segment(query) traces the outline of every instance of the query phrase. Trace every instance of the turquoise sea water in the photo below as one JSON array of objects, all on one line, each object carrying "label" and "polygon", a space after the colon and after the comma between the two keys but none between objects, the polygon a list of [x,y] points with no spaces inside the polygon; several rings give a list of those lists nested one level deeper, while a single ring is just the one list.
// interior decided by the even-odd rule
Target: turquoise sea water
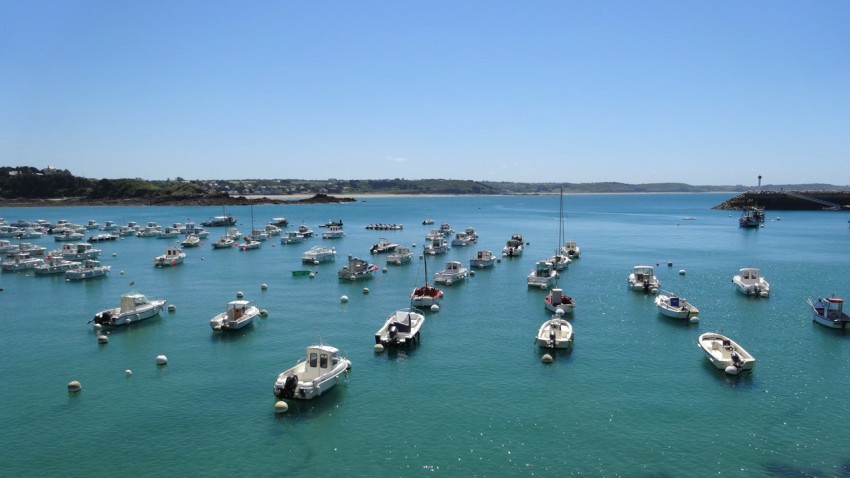
[{"label": "turquoise sea water", "polygon": [[[21,272],[0,274],[3,331],[0,335],[0,410],[4,476],[404,476],[847,476],[850,471],[848,428],[850,334],[812,324],[806,299],[829,295],[850,296],[848,215],[834,212],[769,212],[763,229],[738,229],[737,214],[709,209],[730,196],[714,194],[672,195],[565,195],[565,238],[578,241],[583,255],[561,275],[560,284],[576,300],[574,349],[545,365],[532,338],[549,315],[541,304],[546,292],[526,287],[526,277],[536,261],[550,255],[558,241],[558,196],[395,198],[371,198],[350,205],[254,206],[257,225],[279,215],[290,218],[290,229],[303,222],[315,228],[329,219],[344,219],[346,237],[340,240],[310,239],[300,245],[281,245],[277,237],[257,251],[212,250],[210,244],[223,230],[218,229],[178,267],[158,269],[151,263],[172,241],[135,238],[97,245],[113,272],[106,278],[77,284]],[[472,225],[480,234],[479,244],[428,260],[431,275],[451,258],[467,262],[478,248],[499,252],[512,233],[522,233],[529,244],[523,257],[504,260],[464,282],[447,286],[441,311],[427,314],[420,346],[411,351],[373,353],[374,334],[391,311],[407,306],[409,291],[424,280],[419,256],[426,232],[444,222],[459,230]],[[294,403],[287,414],[275,415],[272,388],[276,375],[302,358],[306,346],[320,341],[338,347],[354,364],[345,382],[316,400]],[[221,207],[77,207],[73,208],[0,208],[6,220],[130,221],[197,222],[221,213]],[[175,305],[176,311],[111,334],[109,344],[99,345],[88,321],[97,311],[115,306],[132,281],[138,291]],[[701,323],[690,326],[659,315],[651,297],[627,290],[626,277],[636,264],[655,264],[664,289],[679,293],[700,308]],[[335,275],[348,254],[373,258],[383,270],[385,256],[370,256],[367,249],[382,237],[417,248],[412,264],[388,267],[368,282],[340,282]],[[695,345],[699,333],[718,330],[744,345],[758,360],[753,373],[733,378],[714,368]],[[239,334],[214,334],[208,323],[239,291],[270,314]],[[730,278],[743,266],[759,267],[772,287],[770,299],[751,299],[736,293]],[[335,246],[338,262],[313,266],[317,277],[293,277],[303,251],[316,244]],[[250,231],[250,208],[230,208],[243,232]],[[403,231],[366,231],[369,223],[404,223]],[[79,379],[84,390],[71,395],[65,385]],[[169,364],[158,368],[153,358],[166,353]],[[433,227],[420,225],[426,215],[437,221]],[[54,248],[52,236],[35,242]]]}]

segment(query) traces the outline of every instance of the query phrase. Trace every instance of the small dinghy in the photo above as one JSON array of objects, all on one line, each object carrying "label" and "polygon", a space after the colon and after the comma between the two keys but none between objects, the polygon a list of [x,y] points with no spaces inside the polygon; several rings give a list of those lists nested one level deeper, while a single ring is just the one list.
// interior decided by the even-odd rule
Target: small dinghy
[{"label": "small dinghy", "polygon": [[698,345],[706,354],[710,360],[718,369],[723,370],[728,374],[732,375],[736,375],[743,371],[752,371],[756,361],[754,357],[736,342],[726,336],[716,333],[705,333],[699,336]]}]

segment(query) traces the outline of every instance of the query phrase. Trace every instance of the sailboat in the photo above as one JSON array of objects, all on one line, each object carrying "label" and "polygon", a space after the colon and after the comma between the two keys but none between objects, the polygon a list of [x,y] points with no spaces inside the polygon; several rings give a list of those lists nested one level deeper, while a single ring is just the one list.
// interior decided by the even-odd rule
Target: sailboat
[{"label": "sailboat", "polygon": [[[572,313],[575,306],[575,302],[573,298],[564,294],[563,289],[557,287],[557,282],[560,276],[556,276],[556,285],[547,295],[544,299],[544,305],[547,310],[556,313]],[[546,260],[555,264],[555,270],[560,270],[567,267],[571,261],[561,246],[563,238],[563,228],[564,224],[563,217],[563,188],[561,188],[560,194],[559,231],[558,246],[555,255]],[[558,264],[562,265],[561,269],[558,268]]]},{"label": "sailboat", "polygon": [[[243,237],[243,242],[237,246],[243,251],[259,249],[262,244],[262,240],[264,240],[264,232],[265,231],[260,231],[254,228],[253,205],[251,205],[251,234]],[[258,235],[262,232],[263,236]]]},{"label": "sailboat", "polygon": [[428,285],[427,258],[427,254],[423,255],[425,276],[425,283],[423,286],[414,288],[414,289],[410,295],[411,301],[411,305],[415,307],[430,307],[436,305],[443,296],[443,292],[437,288]]},{"label": "sailboat", "polygon": [[563,188],[561,188],[560,193],[559,227],[559,235],[556,249],[555,250],[555,254],[547,259],[546,261],[552,263],[556,271],[560,271],[566,269],[570,263],[571,260],[567,253],[561,246],[563,240],[564,232],[563,205]]}]

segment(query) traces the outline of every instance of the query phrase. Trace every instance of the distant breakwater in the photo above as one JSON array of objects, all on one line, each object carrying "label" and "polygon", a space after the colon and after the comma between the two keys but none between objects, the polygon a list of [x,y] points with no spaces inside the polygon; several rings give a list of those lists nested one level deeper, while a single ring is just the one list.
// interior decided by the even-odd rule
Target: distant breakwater
[{"label": "distant breakwater", "polygon": [[740,210],[750,207],[759,207],[768,210],[850,210],[850,191],[844,190],[755,190],[745,192],[722,203],[713,207],[713,209],[726,210]]}]

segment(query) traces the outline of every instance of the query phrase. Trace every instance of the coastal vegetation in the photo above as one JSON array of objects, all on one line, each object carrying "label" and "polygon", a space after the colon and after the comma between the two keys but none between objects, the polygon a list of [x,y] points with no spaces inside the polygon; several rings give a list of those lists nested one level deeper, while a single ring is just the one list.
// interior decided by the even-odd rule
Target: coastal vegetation
[{"label": "coastal vegetation", "polygon": [[[53,204],[73,205],[82,204],[135,204],[158,205],[177,204],[196,205],[267,203],[318,202],[339,201],[333,195],[353,196],[375,194],[422,195],[479,195],[552,194],[562,189],[567,193],[668,193],[739,192],[755,189],[747,186],[701,186],[678,183],[631,184],[614,182],[581,183],[559,182],[529,183],[439,179],[335,179],[315,180],[293,179],[244,179],[188,180],[179,177],[165,180],[147,180],[139,178],[109,179],[95,179],[76,176],[69,171],[50,167],[42,169],[29,166],[0,167],[0,197],[6,205],[40,203],[49,201]],[[846,191],[850,188],[822,184],[762,186],[759,191],[803,190],[812,191]],[[294,196],[314,196],[310,199],[286,200],[281,197]],[[739,207],[734,201],[725,207]]]}]

